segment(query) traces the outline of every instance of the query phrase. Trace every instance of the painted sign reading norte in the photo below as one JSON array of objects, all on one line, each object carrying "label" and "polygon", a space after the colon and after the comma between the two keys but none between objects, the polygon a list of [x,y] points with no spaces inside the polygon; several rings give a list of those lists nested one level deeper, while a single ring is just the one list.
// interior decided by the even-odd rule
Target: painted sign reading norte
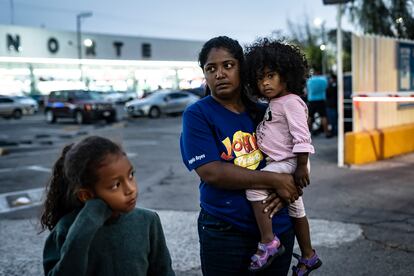
[{"label": "painted sign reading norte", "polygon": [[[6,36],[6,43],[8,51],[20,52],[23,48],[20,34],[11,34],[7,33]],[[49,37],[47,40],[46,45],[48,52],[52,54],[57,54],[60,48],[60,44],[59,40],[55,37]],[[89,40],[89,45],[85,49],[85,55],[94,57],[96,54],[97,43],[93,40]],[[112,44],[114,53],[116,57],[122,57],[122,48],[125,44],[121,41],[113,41]],[[141,51],[142,57],[149,58],[151,57],[151,43],[141,43]]]}]

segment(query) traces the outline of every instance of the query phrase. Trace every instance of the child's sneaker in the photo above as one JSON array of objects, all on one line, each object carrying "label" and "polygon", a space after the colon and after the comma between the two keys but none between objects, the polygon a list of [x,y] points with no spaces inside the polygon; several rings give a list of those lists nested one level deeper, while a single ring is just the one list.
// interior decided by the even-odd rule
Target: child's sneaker
[{"label": "child's sneaker", "polygon": [[[318,268],[322,265],[322,262],[317,255],[315,250],[313,250],[314,252],[313,256],[311,258],[307,259],[301,257],[297,254],[293,253],[293,256],[298,259],[298,263],[297,265],[292,267],[293,273],[294,276],[305,276],[310,274],[310,272]],[[305,266],[305,268],[299,268],[300,264],[301,265]]]},{"label": "child's sneaker", "polygon": [[275,236],[273,240],[273,241],[270,242],[265,244],[259,242],[258,245],[258,249],[264,254],[258,255],[260,254],[254,254],[251,258],[252,261],[249,267],[249,270],[253,272],[257,272],[263,270],[269,266],[275,258],[283,254],[285,250],[284,246],[280,243],[279,239]]}]

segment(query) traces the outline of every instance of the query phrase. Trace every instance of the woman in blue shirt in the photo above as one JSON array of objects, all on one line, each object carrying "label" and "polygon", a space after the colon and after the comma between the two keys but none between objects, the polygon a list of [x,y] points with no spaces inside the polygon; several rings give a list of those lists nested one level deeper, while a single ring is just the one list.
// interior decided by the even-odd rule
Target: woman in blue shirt
[{"label": "woman in blue shirt", "polygon": [[206,91],[209,95],[191,106],[184,112],[182,133],[180,142],[183,161],[189,170],[195,170],[200,177],[200,202],[201,210],[198,221],[201,262],[203,275],[249,275],[250,256],[256,251],[257,243],[260,237],[252,209],[245,196],[245,189],[269,189],[275,192],[266,201],[263,208],[272,217],[274,231],[279,237],[286,250],[285,254],[278,258],[260,275],[287,275],[290,265],[294,239],[291,222],[286,209],[282,204],[293,202],[301,192],[295,185],[291,175],[259,171],[265,163],[264,157],[257,146],[255,131],[257,123],[262,119],[264,108],[247,97],[243,75],[244,60],[243,49],[237,41],[224,36],[211,39],[205,43],[199,55],[199,62],[207,82]]}]

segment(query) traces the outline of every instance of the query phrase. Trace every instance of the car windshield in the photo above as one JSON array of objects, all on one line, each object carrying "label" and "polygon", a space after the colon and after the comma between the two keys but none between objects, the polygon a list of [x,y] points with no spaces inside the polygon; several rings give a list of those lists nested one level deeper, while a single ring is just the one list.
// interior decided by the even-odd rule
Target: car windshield
[{"label": "car windshield", "polygon": [[99,93],[92,91],[77,91],[75,92],[75,96],[77,99],[90,100],[101,100],[102,98],[102,97]]}]

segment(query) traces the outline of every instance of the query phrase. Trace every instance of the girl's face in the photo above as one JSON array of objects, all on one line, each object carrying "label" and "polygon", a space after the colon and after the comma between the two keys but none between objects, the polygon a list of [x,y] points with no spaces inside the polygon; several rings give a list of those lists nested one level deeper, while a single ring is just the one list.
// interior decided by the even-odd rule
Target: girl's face
[{"label": "girl's face", "polygon": [[286,83],[281,79],[279,74],[277,72],[273,71],[266,67],[265,69],[264,69],[262,74],[258,74],[257,83],[258,88],[260,92],[265,98],[270,99],[280,97],[288,94],[288,93],[286,89]]},{"label": "girl's face", "polygon": [[261,74],[258,74],[257,81],[257,88],[258,86],[260,92],[265,98],[270,99],[276,98],[287,95],[288,93],[286,89],[286,83],[281,79],[279,74],[275,71],[271,71],[269,68],[265,67],[265,68]]},{"label": "girl's face", "polygon": [[211,91],[213,97],[219,100],[227,100],[234,99],[240,96],[240,66],[238,60],[233,57],[233,55],[223,48],[212,48],[209,53],[205,64],[203,68],[204,75],[207,83]]},{"label": "girl's face", "polygon": [[102,166],[98,169],[97,173],[99,180],[95,185],[94,194],[97,197],[105,201],[115,213],[125,213],[133,210],[136,204],[138,193],[138,189],[135,177],[135,172],[133,167],[127,157],[122,154],[109,154],[104,160]]}]

